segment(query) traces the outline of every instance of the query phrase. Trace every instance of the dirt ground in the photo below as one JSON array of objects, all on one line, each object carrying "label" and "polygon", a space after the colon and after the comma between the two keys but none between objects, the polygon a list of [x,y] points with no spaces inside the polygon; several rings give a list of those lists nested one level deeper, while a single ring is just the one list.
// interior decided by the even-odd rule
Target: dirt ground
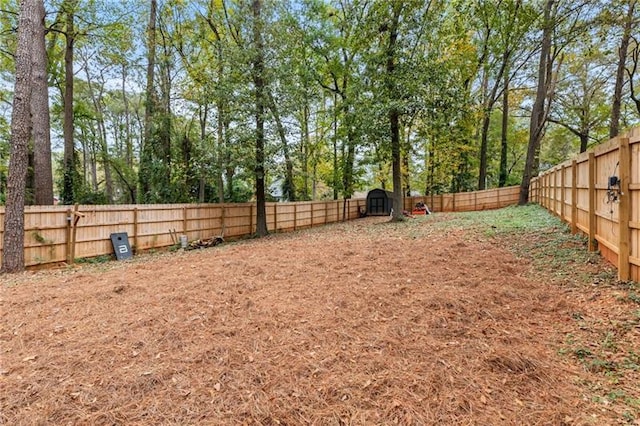
[{"label": "dirt ground", "polygon": [[[448,220],[448,215],[415,218],[408,224],[386,223],[389,218],[370,218],[304,231],[230,243],[205,250],[144,255],[132,260],[4,277],[0,295],[0,425],[184,425],[195,424],[218,425],[455,425],[526,424],[572,425],[640,424],[634,400],[624,404],[614,397],[607,399],[608,371],[585,367],[584,358],[597,351],[577,353],[578,339],[587,339],[594,328],[580,330],[585,323],[601,324],[639,309],[621,298],[618,287],[584,287],[531,275],[530,259],[513,255],[504,240],[459,227],[434,226]],[[640,398],[637,370],[631,369],[615,384],[625,398]],[[638,323],[633,323],[617,336],[632,344],[640,342]],[[575,270],[592,274],[604,265],[574,265]],[[629,359],[635,352],[614,352]]]}]

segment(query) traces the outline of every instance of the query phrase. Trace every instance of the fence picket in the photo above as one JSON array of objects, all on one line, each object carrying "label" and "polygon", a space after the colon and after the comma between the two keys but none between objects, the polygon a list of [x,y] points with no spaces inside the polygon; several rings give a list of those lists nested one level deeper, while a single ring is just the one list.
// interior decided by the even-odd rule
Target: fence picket
[{"label": "fence picket", "polygon": [[[604,257],[618,268],[618,278],[623,281],[631,280],[640,281],[640,208],[640,172],[640,128],[636,128],[624,136],[617,137],[596,147],[590,151],[541,174],[533,180],[531,187],[538,195],[537,202],[555,214],[557,203],[561,203],[560,218],[570,223],[572,232],[576,233],[580,230],[589,236],[589,251],[599,250]],[[560,196],[557,191],[556,171],[571,167],[571,187],[563,172],[560,181]],[[565,193],[571,190],[571,216],[565,215],[563,211]],[[615,176],[619,178],[619,186],[609,184],[609,179]]]},{"label": "fence picket", "polygon": [[[192,238],[207,238],[223,234],[227,237],[234,238],[253,234],[255,225],[255,208],[253,203],[234,204],[201,204],[193,205],[175,204],[153,205],[82,205],[72,209],[67,206],[25,206],[25,236],[32,239],[25,242],[25,266],[32,266],[64,262],[71,263],[76,259],[111,254],[112,246],[109,237],[112,232],[128,232],[136,252],[173,245],[168,231],[175,229]],[[366,206],[366,199],[357,199],[356,202],[335,200],[293,203],[293,210],[282,203],[279,209],[277,203],[268,203],[273,209],[274,230],[287,231],[358,218],[361,206]],[[508,187],[474,193],[461,193],[453,197],[449,194],[446,199],[454,203],[445,203],[443,194],[439,195],[440,204],[434,206],[432,201],[439,200],[431,194],[432,203],[429,207],[433,212],[478,209],[507,206],[517,204],[519,187]],[[308,204],[311,210],[309,226],[305,208]],[[85,214],[80,221],[76,223],[76,214]],[[4,207],[0,207],[0,219],[4,216]],[[0,221],[0,238],[2,234],[4,222]],[[0,257],[3,253],[2,244],[0,240]],[[324,220],[318,217],[324,213]],[[427,197],[419,197],[423,202]]]}]

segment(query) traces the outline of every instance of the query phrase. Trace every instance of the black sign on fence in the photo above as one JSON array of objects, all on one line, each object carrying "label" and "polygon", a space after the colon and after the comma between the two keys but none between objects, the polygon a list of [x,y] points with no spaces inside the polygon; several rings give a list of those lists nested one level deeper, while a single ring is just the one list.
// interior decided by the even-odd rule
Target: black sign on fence
[{"label": "black sign on fence", "polygon": [[128,240],[128,236],[126,232],[122,233],[114,233],[110,234],[110,239],[111,239],[115,255],[117,260],[122,260],[127,259],[132,257],[131,247]]}]

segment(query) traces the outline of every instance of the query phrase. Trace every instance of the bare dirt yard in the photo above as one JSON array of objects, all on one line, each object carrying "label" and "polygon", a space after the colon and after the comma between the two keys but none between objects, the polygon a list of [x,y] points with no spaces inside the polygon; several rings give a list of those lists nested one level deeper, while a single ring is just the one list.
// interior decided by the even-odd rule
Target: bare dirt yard
[{"label": "bare dirt yard", "polygon": [[40,425],[395,425],[597,425],[640,424],[640,292],[636,284],[615,282],[615,271],[585,249],[584,241],[567,233],[565,227],[537,207],[468,214],[438,214],[390,224],[386,218],[370,218],[261,239],[230,242],[211,249],[146,254],[126,262],[112,262],[0,277],[0,425]]}]

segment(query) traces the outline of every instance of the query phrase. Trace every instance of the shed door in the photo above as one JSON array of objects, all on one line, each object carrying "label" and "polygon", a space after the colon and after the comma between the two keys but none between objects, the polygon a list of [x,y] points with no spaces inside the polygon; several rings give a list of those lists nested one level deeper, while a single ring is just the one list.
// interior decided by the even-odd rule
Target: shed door
[{"label": "shed door", "polygon": [[381,213],[386,214],[385,207],[385,199],[381,197],[371,197],[370,200],[370,214],[379,214]]}]

